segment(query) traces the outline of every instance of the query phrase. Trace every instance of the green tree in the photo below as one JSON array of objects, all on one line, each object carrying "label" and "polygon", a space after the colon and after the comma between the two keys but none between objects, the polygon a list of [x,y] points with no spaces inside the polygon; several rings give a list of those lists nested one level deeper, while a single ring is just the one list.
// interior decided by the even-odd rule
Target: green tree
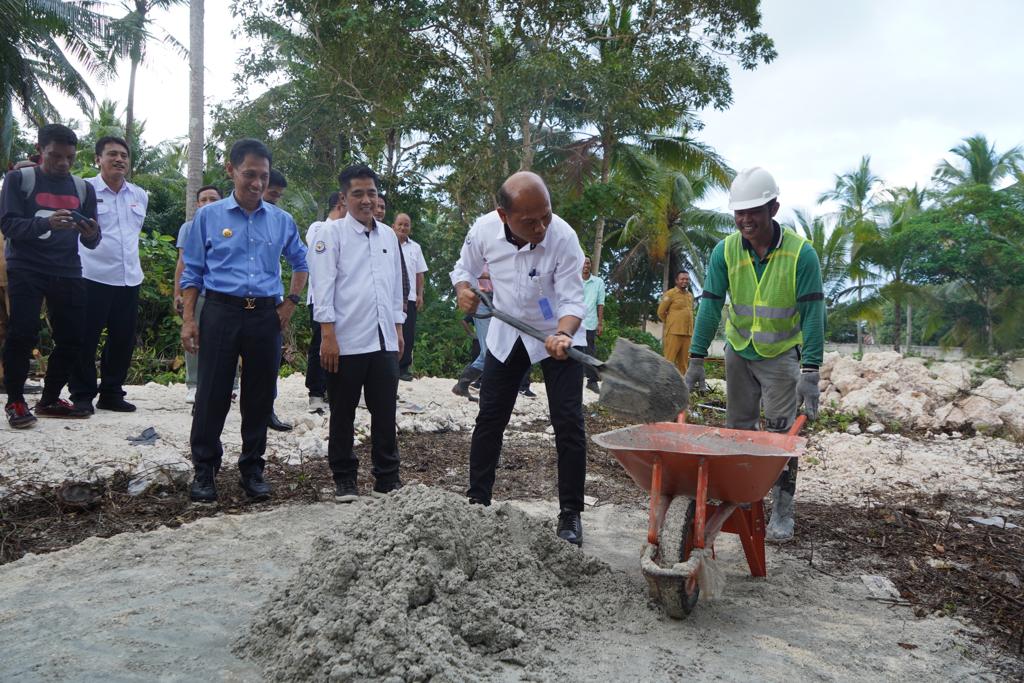
[{"label": "green tree", "polygon": [[849,271],[849,263],[848,258],[851,235],[843,226],[835,225],[829,231],[826,217],[814,216],[804,210],[796,209],[794,213],[796,219],[794,223],[784,225],[808,240],[814,248],[819,260],[826,303],[830,308],[836,303],[848,279]]},{"label": "green tree", "polygon": [[645,257],[649,267],[661,269],[662,291],[667,291],[672,281],[672,271],[683,265],[692,269],[700,285],[704,282],[705,267],[711,251],[734,224],[733,215],[699,208],[695,206],[714,190],[726,188],[731,172],[721,159],[709,148],[703,147],[702,163],[690,164],[688,159],[677,159],[675,164],[665,162],[637,147],[621,146],[613,179],[615,185],[620,186],[630,202],[632,210],[622,229],[609,236],[616,246],[629,247],[629,251],[613,270],[613,276],[620,280],[629,276],[635,268],[640,257]]},{"label": "green tree", "polygon": [[1024,238],[1024,213],[1014,203],[1010,194],[998,192],[985,185],[976,184],[966,188],[948,205],[923,212],[911,220],[896,240],[906,242],[905,249],[916,256],[906,266],[907,276],[917,281],[938,285],[956,284],[969,296],[969,304],[976,309],[984,323],[980,328],[970,324],[971,309],[964,311],[950,333],[949,340],[963,344],[969,348],[994,353],[998,350],[1019,347],[1021,338],[1010,333],[1021,329],[1021,308],[1019,303],[1024,292],[1024,252],[1020,249]]},{"label": "green tree", "polygon": [[[633,137],[673,126],[687,113],[708,106],[724,109],[732,100],[727,67],[722,58],[733,57],[746,69],[754,69],[760,62],[769,63],[776,55],[772,40],[758,30],[761,20],[758,0],[723,1],[710,0],[682,3],[665,2],[661,0],[610,0],[600,22],[594,23],[587,36],[588,58],[582,69],[582,88],[572,102],[582,126],[596,131],[585,138],[600,160],[599,183],[608,185],[618,146]],[[596,216],[593,261],[600,265],[606,217],[602,211]]]},{"label": "green tree", "polygon": [[941,192],[948,193],[974,185],[994,187],[1005,178],[1021,172],[1024,161],[1024,148],[1018,145],[1002,153],[997,151],[994,144],[990,144],[984,135],[978,134],[964,139],[949,151],[956,157],[954,161],[942,160],[937,166],[933,175],[933,183]]},{"label": "green tree", "polygon": [[[85,74],[96,75],[105,72],[106,66],[100,56],[100,40],[106,32],[107,18],[93,10],[98,4],[90,0],[0,0],[0,122],[0,162],[6,169],[16,137],[15,111],[19,110],[32,125],[38,127],[60,118],[44,88],[49,87],[74,99],[84,111],[95,99]],[[83,66],[84,73],[75,65],[73,59]]]},{"label": "green tree", "polygon": [[849,259],[850,276],[856,284],[842,294],[854,292],[857,298],[856,304],[847,307],[847,312],[858,321],[857,330],[858,351],[863,352],[863,336],[860,321],[878,321],[880,314],[876,302],[864,302],[865,284],[874,276],[867,261],[861,253],[864,245],[877,238],[877,227],[874,220],[874,209],[880,198],[878,191],[883,181],[870,170],[870,156],[864,155],[856,169],[834,177],[834,188],[819,195],[819,204],[828,201],[836,202],[838,206],[836,213],[837,225],[851,235],[851,245]]},{"label": "green tree", "polygon": [[[188,0],[122,0],[121,7],[126,12],[123,16],[110,22],[107,43],[107,57],[112,66],[118,58],[127,58],[130,63],[130,75],[126,111],[125,138],[131,147],[140,133],[136,129],[134,111],[136,78],[139,65],[145,60],[148,42],[159,35],[162,40],[187,56],[187,49],[175,38],[155,25],[153,19],[153,11],[167,9],[175,5],[184,4]],[[130,175],[136,167],[136,158],[130,166]]]}]

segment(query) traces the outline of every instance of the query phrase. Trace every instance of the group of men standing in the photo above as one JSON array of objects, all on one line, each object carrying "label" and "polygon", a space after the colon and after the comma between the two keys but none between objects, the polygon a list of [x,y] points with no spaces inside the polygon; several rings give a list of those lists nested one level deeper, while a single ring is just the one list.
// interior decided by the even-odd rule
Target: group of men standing
[{"label": "group of men standing", "polygon": [[[287,183],[272,165],[272,153],[259,140],[243,139],[231,146],[226,166],[233,190],[225,198],[215,186],[199,188],[195,218],[181,228],[174,304],[182,318],[181,341],[188,355],[189,401],[194,401],[190,445],[195,474],[189,494],[196,503],[217,501],[216,477],[224,457],[220,434],[240,383],[242,447],[238,462],[241,487],[252,499],[266,498],[272,491],[263,477],[268,427],[275,427],[274,403],[283,336],[308,281],[313,336],[307,378],[311,411],[330,410],[328,461],[338,503],[358,498],[358,461],[353,450],[355,413],[361,394],[370,413],[373,494],[385,495],[401,487],[396,421],[398,382],[409,378],[416,315],[423,305],[423,275],[427,269],[420,247],[409,238],[411,219],[401,212],[389,227],[378,176],[364,164],[347,167],[339,176],[339,190],[329,197],[326,220],[311,225],[304,244],[292,216],[275,205]],[[36,415],[84,419],[96,409],[132,411],[123,389],[134,343],[141,270],[137,245],[148,202],[146,193],[125,179],[130,166],[129,145],[118,137],[101,138],[95,147],[99,175],[86,181],[70,175],[78,140],[66,126],[52,125],[39,129],[40,164],[8,172],[0,197],[0,226],[6,239],[9,315],[3,358],[7,418],[12,427],[28,427],[36,420],[23,395],[44,299],[55,338]],[[549,192],[539,175],[523,171],[508,178],[496,193],[496,209],[475,221],[450,276],[459,308],[472,316],[482,303],[476,292],[486,292],[492,305],[543,332],[546,340],[539,342],[499,319],[492,321],[481,339],[481,359],[467,368],[454,391],[462,394],[471,379],[480,379],[479,410],[469,452],[469,503],[490,505],[503,439],[524,375],[538,362],[543,373],[557,453],[559,510],[557,536],[581,545],[586,455],[582,394],[585,368],[566,353],[572,346],[592,353],[603,326],[605,283],[593,273],[573,228],[552,212]],[[727,421],[730,427],[755,430],[763,407],[767,430],[786,431],[801,401],[814,418],[825,314],[817,258],[807,242],[776,224],[778,187],[763,168],[740,172],[730,191],[738,230],[713,250],[695,328],[687,273],[680,273],[657,309],[666,326],[665,349],[693,390],[704,384],[703,360],[729,294],[726,324]],[[792,536],[795,458],[776,484],[769,536],[782,541]],[[95,347],[106,329],[99,384],[95,374]],[[283,294],[281,259],[293,270],[288,295]],[[588,388],[599,390],[597,375],[587,375]],[[64,385],[68,383],[72,401],[59,399]]]},{"label": "group of men standing", "polygon": [[[127,141],[115,136],[100,137],[95,146],[95,159],[100,174],[85,180],[69,173],[77,155],[78,136],[67,127],[54,123],[40,128],[37,140],[38,162],[24,163],[6,175],[0,201],[0,224],[6,241],[7,299],[8,321],[3,356],[4,382],[7,395],[5,415],[13,428],[30,428],[38,417],[87,418],[97,409],[132,412],[136,407],[124,400],[124,388],[134,347],[139,288],[143,278],[138,249],[140,233],[149,201],[146,192],[126,180],[130,155]],[[34,411],[27,406],[24,394],[32,353],[38,341],[40,314],[45,300],[55,345],[48,360],[41,396]],[[101,353],[100,378],[97,385],[95,357],[98,343],[104,329],[108,333]],[[59,398],[65,384],[69,389],[71,401]]]}]

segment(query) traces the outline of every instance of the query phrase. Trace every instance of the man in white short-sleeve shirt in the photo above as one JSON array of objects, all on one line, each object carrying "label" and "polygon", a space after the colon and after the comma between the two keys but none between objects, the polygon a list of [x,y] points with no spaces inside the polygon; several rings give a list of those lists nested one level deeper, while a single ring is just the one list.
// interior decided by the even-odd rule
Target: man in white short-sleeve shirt
[{"label": "man in white short-sleeve shirt", "polygon": [[470,451],[470,483],[468,493],[470,502],[489,505],[505,427],[509,421],[523,376],[532,363],[541,362],[558,457],[558,485],[560,505],[557,536],[579,546],[583,536],[580,515],[583,505],[586,458],[586,446],[582,408],[583,366],[566,355],[569,347],[582,347],[587,343],[581,322],[585,315],[582,273],[584,256],[574,229],[552,212],[548,190],[539,175],[523,171],[508,178],[499,190],[497,210],[478,219],[470,229],[451,277],[461,310],[472,313],[480,302],[469,286],[487,266],[491,278],[494,308],[521,320],[548,335],[543,343],[494,318],[490,324],[486,340],[488,350],[481,380],[480,405]]},{"label": "man in white short-sleeve shirt", "polygon": [[[134,412],[135,406],[124,399],[124,389],[134,348],[139,292],[143,277],[139,253],[139,241],[148,206],[148,192],[124,179],[130,166],[129,148],[125,140],[108,135],[98,141],[95,149],[99,175],[86,179],[96,189],[98,221],[104,238],[95,249],[79,248],[86,289],[86,327],[80,362],[70,376],[69,387],[72,402],[79,408],[92,411],[94,398],[99,395],[95,408],[120,412]],[[96,350],[104,328],[108,334],[101,354],[99,387],[96,381]]]},{"label": "man in white short-sleeve shirt", "polygon": [[404,352],[399,363],[400,380],[410,381],[414,378],[411,373],[417,313],[423,309],[425,274],[428,269],[420,245],[409,237],[412,228],[410,215],[404,213],[400,213],[395,216],[393,227],[399,239],[403,258],[410,283],[406,307],[406,320],[403,326],[404,340]]}]

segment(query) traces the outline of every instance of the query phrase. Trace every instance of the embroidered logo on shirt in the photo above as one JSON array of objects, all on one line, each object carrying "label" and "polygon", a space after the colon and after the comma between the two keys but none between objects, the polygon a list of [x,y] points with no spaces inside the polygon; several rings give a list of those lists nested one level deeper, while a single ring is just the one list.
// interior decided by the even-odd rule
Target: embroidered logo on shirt
[{"label": "embroidered logo on shirt", "polygon": [[229,238],[232,237],[233,233],[231,229],[229,228],[225,228],[222,230],[222,234],[225,238]]},{"label": "embroidered logo on shirt", "polygon": [[326,249],[326,245],[324,241],[317,241],[315,244],[315,249],[316,253],[323,253]]}]

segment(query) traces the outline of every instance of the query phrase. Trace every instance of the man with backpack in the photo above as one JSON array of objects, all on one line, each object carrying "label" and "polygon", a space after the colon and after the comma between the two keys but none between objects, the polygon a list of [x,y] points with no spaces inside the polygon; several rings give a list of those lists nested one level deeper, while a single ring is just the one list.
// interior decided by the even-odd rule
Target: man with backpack
[{"label": "man with backpack", "polygon": [[55,346],[48,359],[43,391],[35,411],[37,416],[61,418],[85,418],[91,414],[60,398],[60,394],[80,356],[85,329],[86,291],[78,249],[80,244],[94,250],[101,240],[100,227],[96,220],[96,193],[92,186],[70,173],[77,151],[77,135],[64,125],[50,124],[39,129],[37,147],[41,156],[40,165],[13,171],[7,174],[0,197],[0,227],[6,239],[10,320],[3,356],[4,374],[7,397],[5,411],[9,424],[15,428],[31,427],[37,420],[25,402],[24,389],[33,350],[37,343],[42,302],[46,301]]}]

